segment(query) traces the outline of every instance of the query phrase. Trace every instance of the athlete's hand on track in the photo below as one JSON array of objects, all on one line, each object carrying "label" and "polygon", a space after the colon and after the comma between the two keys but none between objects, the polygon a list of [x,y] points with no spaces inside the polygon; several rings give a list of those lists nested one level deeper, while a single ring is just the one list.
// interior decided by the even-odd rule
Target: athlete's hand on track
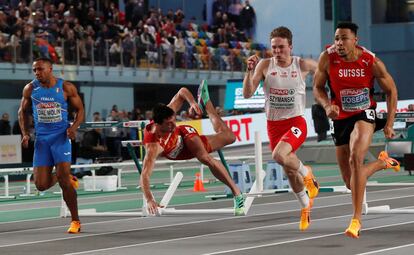
[{"label": "athlete's hand on track", "polygon": [[327,105],[329,106],[325,106],[326,115],[330,118],[332,119],[336,119],[338,117],[339,113],[339,106],[332,104]]},{"label": "athlete's hand on track", "polygon": [[159,208],[163,208],[154,200],[149,200],[151,201],[147,201],[147,209],[149,214],[153,215],[157,215],[159,214],[158,209]]}]

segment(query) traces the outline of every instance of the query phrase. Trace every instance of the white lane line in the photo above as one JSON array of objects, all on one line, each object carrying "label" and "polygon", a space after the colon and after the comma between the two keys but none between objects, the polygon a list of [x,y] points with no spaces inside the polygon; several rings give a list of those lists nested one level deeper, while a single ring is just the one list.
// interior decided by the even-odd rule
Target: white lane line
[{"label": "white lane line", "polygon": [[[252,230],[259,230],[268,228],[279,227],[298,224],[296,221],[294,222],[286,223],[270,225],[263,226],[250,228],[241,229],[228,231],[222,231],[222,232],[206,234],[186,237],[169,239],[167,240],[163,240],[147,242],[143,243],[127,245],[107,248],[93,250],[63,254],[65,255],[74,255],[92,253],[119,249],[135,247],[155,244],[172,242],[186,240],[191,239],[195,239],[214,236],[219,235],[234,233],[251,231]],[[347,217],[351,216],[351,214],[347,215],[337,216],[313,220],[313,222],[320,221],[335,219]]]},{"label": "white lane line", "polygon": [[[202,254],[205,255],[210,255],[223,254],[232,252],[250,250],[258,248],[269,247],[286,244],[304,241],[309,240],[322,238],[339,235],[344,235],[344,231],[330,234],[316,236],[312,237],[296,239],[287,241],[272,243],[261,245],[247,247],[236,249],[221,251],[210,253]],[[385,225],[377,226],[375,227],[365,228],[364,231],[377,229],[391,227],[397,226],[406,225],[414,223],[414,221],[407,221],[409,222],[404,222]],[[369,253],[362,253],[365,254],[371,254]]]},{"label": "white lane line", "polygon": [[[91,234],[84,235],[84,234],[60,238],[42,240],[27,242],[16,243],[3,245],[0,245],[0,248],[17,246],[30,244],[45,243],[45,242],[58,241],[77,238],[89,237],[106,235],[122,233],[134,231],[140,231],[150,229],[154,229],[168,227],[187,225],[202,223],[220,221],[230,219],[235,219],[235,215],[230,217],[218,218],[214,219],[202,220],[187,222],[182,222],[171,224],[150,227],[129,229],[118,231],[105,232],[101,233]],[[285,213],[290,212],[295,212],[299,209],[288,210],[268,213],[257,214],[248,216],[243,216],[246,217],[266,216],[268,215]],[[55,227],[41,228],[26,230],[13,231],[13,233],[21,232],[34,231],[39,232],[39,230],[45,229],[60,228],[65,226],[57,226]],[[323,208],[334,207],[344,205],[350,203],[340,203],[338,204],[328,205],[324,206],[314,207],[315,208]],[[0,234],[9,234],[12,232],[5,232]],[[297,222],[287,223],[290,224],[297,224]],[[339,217],[345,217],[343,216],[336,216],[332,218]],[[101,222],[105,224],[107,221]],[[293,202],[291,201],[285,201],[288,202]],[[349,214],[345,216],[350,216]]]},{"label": "white lane line", "polygon": [[[36,207],[38,208],[34,208],[7,210],[0,211],[0,215],[2,213],[12,212],[23,211],[40,209],[51,208],[49,207]],[[318,197],[317,200],[334,197],[347,196],[351,197],[350,196],[350,194],[342,194],[338,195],[335,195],[323,197]],[[368,192],[368,194],[379,193],[385,192],[388,193],[390,192],[390,188],[386,190],[381,190]],[[131,198],[133,199],[126,198],[128,199],[117,200],[113,202],[124,202],[132,200],[136,202],[137,198]],[[408,189],[413,189],[414,187],[403,187],[405,188],[392,189],[392,191],[400,191]],[[203,202],[191,203],[190,205],[194,205],[212,203],[212,201],[207,201]],[[99,204],[105,204],[109,202],[107,201],[103,201],[105,202],[89,202],[89,204],[98,205]],[[269,204],[274,204],[288,202],[286,201],[279,201],[281,202],[271,203],[264,203],[260,205]],[[183,206],[188,205],[190,204],[179,204],[175,205],[172,206]],[[382,200],[368,200],[368,202],[371,202],[380,201]],[[60,208],[60,204],[58,205],[54,205],[55,208]],[[86,201],[83,201],[87,203],[82,203],[78,205],[84,205],[88,204]],[[9,222],[0,222],[0,226],[2,224],[4,224]],[[398,198],[404,198],[404,196],[400,196],[402,197],[395,197]],[[121,195],[114,195],[114,197],[117,196],[123,196]],[[36,204],[36,202],[32,202],[34,203],[28,203],[31,204]],[[90,198],[83,198],[86,199],[92,199]],[[297,201],[295,200],[288,200],[291,201]],[[133,209],[126,209],[129,210],[135,210]],[[58,201],[53,201],[56,202],[60,202]],[[187,195],[183,195],[181,196],[185,196]],[[329,193],[331,192],[326,192]]]},{"label": "white lane line", "polygon": [[[41,228],[22,230],[10,231],[4,232],[0,232],[0,236],[7,234],[25,232],[36,231],[48,229],[56,229],[60,228],[67,227],[62,225],[58,226]],[[245,216],[245,217],[266,216],[266,215],[279,214],[289,212],[295,212],[299,209],[294,209],[290,210],[286,210],[275,212],[254,214]],[[138,218],[129,218],[125,219],[119,219],[107,221],[100,221],[81,224],[85,226],[87,225],[100,224],[107,224],[108,222],[112,222],[132,220],[136,220]],[[273,205],[288,203],[297,203],[297,200],[288,200],[286,201],[282,201],[271,203],[266,203],[254,205],[254,207],[257,207]],[[340,206],[351,204],[351,202],[346,202],[344,203],[339,203],[322,206],[314,206],[313,209],[326,208]],[[396,197],[371,200],[368,202],[374,202],[405,198],[410,197],[414,197],[414,195],[408,195],[404,196],[400,196]],[[211,219],[202,221],[188,222],[185,224],[199,223],[217,221],[230,219],[235,217],[223,217],[225,218]],[[347,196],[351,196],[348,194],[341,194],[339,195],[335,195],[323,197],[318,198],[318,200],[323,200]],[[171,226],[169,225],[161,225],[159,226],[155,226],[160,228],[166,226]],[[141,230],[139,229],[132,229],[132,231],[137,230]],[[381,192],[383,191],[375,191],[375,193]],[[19,223],[23,221],[15,221]],[[119,231],[115,233],[123,232],[123,231]],[[206,202],[199,202],[202,203],[208,203]],[[407,208],[406,206],[401,208]],[[131,211],[129,210],[123,210],[126,211]],[[50,219],[55,219],[54,217]],[[31,219],[27,221],[32,221]],[[6,222],[0,224],[5,224]],[[131,230],[124,230],[129,231]]]},{"label": "white lane line", "polygon": [[377,250],[375,250],[368,252],[356,254],[357,255],[364,255],[373,254],[377,254],[381,252],[383,252],[399,249],[408,247],[413,246],[414,246],[414,243],[410,243],[412,244],[409,244],[398,246],[388,248]]},{"label": "white lane line", "polygon": [[[86,254],[114,250],[128,248],[164,243],[186,240],[202,238],[220,235],[240,232],[244,232],[254,230],[259,230],[263,229],[297,224],[297,222],[288,223],[271,225],[258,227],[235,230],[194,236],[181,238],[177,238],[136,244],[100,249],[71,253],[63,254],[66,255],[73,255]],[[274,246],[304,241],[309,240],[322,238],[339,235],[343,235],[343,231],[334,233],[316,236],[306,238],[302,238],[280,242],[273,243],[262,245],[252,246],[236,249],[221,251],[211,253],[207,253],[203,255],[209,255],[222,254],[232,252],[248,250],[259,248]],[[404,222],[385,225],[378,226],[369,228],[365,228],[364,231],[382,228],[404,225],[410,224],[414,223],[414,221],[407,221],[409,222]],[[313,220],[313,222],[318,221],[322,221],[341,218],[352,216],[351,215],[338,216],[325,218],[321,219]]]}]

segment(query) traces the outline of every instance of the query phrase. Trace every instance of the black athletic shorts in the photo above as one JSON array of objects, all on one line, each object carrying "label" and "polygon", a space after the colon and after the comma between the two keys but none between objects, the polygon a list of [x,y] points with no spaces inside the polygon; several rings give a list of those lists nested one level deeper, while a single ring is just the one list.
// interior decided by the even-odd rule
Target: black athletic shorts
[{"label": "black athletic shorts", "polygon": [[357,121],[361,120],[365,121],[369,123],[375,124],[375,131],[373,132],[383,129],[386,123],[386,119],[377,118],[376,113],[374,109],[368,109],[360,113],[345,119],[337,120],[333,120],[334,133],[332,135],[335,145],[338,146],[342,145],[349,144],[351,134]]}]

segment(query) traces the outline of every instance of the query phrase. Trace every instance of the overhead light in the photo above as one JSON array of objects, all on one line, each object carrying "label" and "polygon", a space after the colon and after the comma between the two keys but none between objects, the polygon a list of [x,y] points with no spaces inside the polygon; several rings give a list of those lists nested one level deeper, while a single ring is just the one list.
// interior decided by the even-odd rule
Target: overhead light
[{"label": "overhead light", "polygon": [[414,4],[414,0],[406,0],[406,3],[409,4]]}]

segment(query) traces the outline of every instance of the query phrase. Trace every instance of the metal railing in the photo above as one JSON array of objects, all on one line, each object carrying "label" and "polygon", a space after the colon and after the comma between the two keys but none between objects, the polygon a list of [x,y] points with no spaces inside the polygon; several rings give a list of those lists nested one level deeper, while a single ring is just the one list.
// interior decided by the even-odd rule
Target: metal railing
[{"label": "metal railing", "polygon": [[243,72],[246,68],[246,59],[251,55],[256,54],[262,57],[268,56],[267,50],[244,49],[236,48],[232,49],[221,47],[216,48],[204,46],[198,46],[186,45],[184,52],[175,50],[174,45],[165,46],[145,45],[136,41],[116,40],[103,40],[91,41],[75,39],[69,40],[61,40],[57,42],[51,42],[46,39],[32,36],[16,45],[9,45],[0,52],[0,62],[5,62],[12,63],[12,71],[14,72],[17,64],[25,63],[30,64],[38,57],[46,57],[50,58],[57,64],[62,65],[63,71],[67,65],[76,66],[77,71],[80,66],[89,66],[93,68],[98,66],[102,66],[107,68],[114,67],[122,68],[143,69],[168,69],[173,71],[178,70],[193,70],[209,72],[215,71],[228,72]]}]

